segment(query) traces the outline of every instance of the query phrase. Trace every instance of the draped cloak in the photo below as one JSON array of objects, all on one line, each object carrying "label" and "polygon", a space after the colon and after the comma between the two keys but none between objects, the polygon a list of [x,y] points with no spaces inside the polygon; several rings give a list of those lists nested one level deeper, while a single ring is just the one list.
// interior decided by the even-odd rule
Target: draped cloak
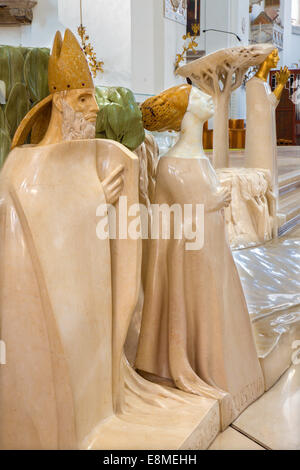
[{"label": "draped cloak", "polygon": [[[124,162],[126,177],[131,173],[130,186],[136,188],[136,203],[138,199],[138,161],[126,148],[115,142],[96,140],[76,141],[43,146],[25,146],[17,148],[10,153],[0,176],[0,335],[6,346],[6,365],[0,366],[0,449],[76,449],[98,423],[113,414],[113,346],[120,365],[123,338],[117,332],[122,343],[113,345],[113,314],[110,240],[100,240],[96,234],[98,219],[96,213],[98,206],[106,203],[101,180],[119,164]],[[133,291],[139,288],[134,285],[139,276],[138,270],[131,270],[131,261],[136,269],[138,259],[129,247],[125,255],[131,259],[125,266]],[[130,286],[126,286],[126,300],[129,313],[136,302],[135,291],[130,298]],[[123,304],[122,319],[116,322],[126,336],[126,311]],[[135,177],[126,162],[126,158],[134,160]],[[123,273],[117,288],[122,289],[125,277]],[[122,307],[122,295],[118,295],[118,303]]]},{"label": "draped cloak", "polygon": [[252,168],[262,168],[270,170],[271,174],[273,191],[278,195],[278,191],[277,149],[276,126],[276,108],[279,102],[275,95],[272,91],[269,84],[255,76],[248,81],[246,86],[247,104],[247,110],[246,143],[245,156],[246,166]]},{"label": "draped cloak", "polygon": [[230,394],[230,400],[226,402],[222,412],[223,428],[232,422],[244,409],[264,392],[264,382],[254,342],[250,320],[240,280],[225,234],[224,216],[222,210],[213,210],[219,183],[216,175],[207,158],[178,158],[165,156],[159,161],[154,204],[180,205],[184,214],[184,204],[193,204],[193,222],[195,227],[196,204],[204,204],[204,244],[201,249],[186,251],[187,239],[177,240],[171,230],[171,239],[164,239],[160,230],[158,239],[149,240],[149,256],[142,324],[136,361],[137,369],[158,378],[166,379],[178,388],[195,393],[196,387],[200,395],[208,396],[206,384]]}]

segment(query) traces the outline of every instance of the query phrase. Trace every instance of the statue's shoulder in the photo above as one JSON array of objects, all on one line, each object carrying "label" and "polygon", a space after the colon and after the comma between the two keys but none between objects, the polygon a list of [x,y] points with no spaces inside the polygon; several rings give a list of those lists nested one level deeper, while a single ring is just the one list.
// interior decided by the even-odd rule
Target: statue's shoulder
[{"label": "statue's shoulder", "polygon": [[265,86],[267,82],[260,78],[255,75],[252,78],[247,81],[246,86],[247,87],[265,87]]},{"label": "statue's shoulder", "polygon": [[246,88],[248,88],[254,85],[259,82],[261,82],[261,80],[257,77],[254,75],[253,77],[249,79],[246,83]]},{"label": "statue's shoulder", "polygon": [[30,162],[36,157],[38,150],[38,146],[26,146],[17,147],[12,150],[7,157],[3,166],[0,173],[0,186],[3,187],[5,181],[5,187],[8,184],[15,185],[16,181],[23,177],[24,173],[29,166]]},{"label": "statue's shoulder", "polygon": [[105,153],[108,151],[110,151],[112,155],[116,154],[118,155],[122,154],[125,159],[136,161],[138,160],[138,156],[132,151],[122,144],[116,141],[108,139],[98,139],[98,138],[93,140],[96,144],[98,154],[102,152]]}]

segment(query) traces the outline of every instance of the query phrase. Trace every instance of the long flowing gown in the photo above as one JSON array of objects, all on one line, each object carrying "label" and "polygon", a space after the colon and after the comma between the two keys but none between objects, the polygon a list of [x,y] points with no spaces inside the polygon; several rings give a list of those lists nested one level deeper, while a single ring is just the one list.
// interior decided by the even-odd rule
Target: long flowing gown
[{"label": "long flowing gown", "polygon": [[264,381],[255,346],[248,312],[240,280],[226,237],[223,210],[214,210],[219,183],[216,175],[207,157],[195,158],[178,158],[166,156],[159,161],[155,198],[155,204],[178,204],[182,207],[186,204],[204,204],[204,246],[201,250],[187,251],[185,238],[178,240],[171,236],[169,240],[163,239],[161,232],[158,239],[149,240],[149,259],[142,324],[136,361],[136,368],[144,373],[168,380],[171,385],[188,392],[209,396],[212,386],[215,390],[226,392],[230,397],[223,409],[223,428],[231,422],[252,402],[264,392]]},{"label": "long flowing gown", "polygon": [[276,126],[276,108],[279,102],[275,95],[272,91],[268,83],[255,76],[250,80],[246,84],[247,104],[247,118],[245,160],[247,168],[263,168],[271,171],[273,191],[278,192],[277,187],[278,183],[277,178],[277,149]]}]

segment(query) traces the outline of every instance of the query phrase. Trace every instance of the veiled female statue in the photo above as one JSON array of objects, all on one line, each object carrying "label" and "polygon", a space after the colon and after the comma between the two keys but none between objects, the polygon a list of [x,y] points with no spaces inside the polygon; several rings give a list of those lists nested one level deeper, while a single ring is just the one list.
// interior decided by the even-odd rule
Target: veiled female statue
[{"label": "veiled female statue", "polygon": [[[233,421],[246,407],[264,392],[264,381],[256,350],[246,303],[238,273],[226,238],[223,208],[230,203],[230,196],[227,190],[221,188],[214,170],[203,150],[202,141],[202,126],[213,114],[212,98],[196,88],[182,84],[145,101],[142,106],[145,127],[150,130],[181,130],[179,141],[159,160],[154,204],[178,204],[183,208],[185,204],[202,204],[204,208],[204,243],[202,249],[186,250],[186,239],[177,239],[172,232],[169,240],[160,233],[158,239],[149,240],[149,257],[141,331],[136,361],[136,367],[143,376],[154,381],[167,384],[190,393],[219,399],[223,426]],[[193,209],[193,226],[198,223]]]}]

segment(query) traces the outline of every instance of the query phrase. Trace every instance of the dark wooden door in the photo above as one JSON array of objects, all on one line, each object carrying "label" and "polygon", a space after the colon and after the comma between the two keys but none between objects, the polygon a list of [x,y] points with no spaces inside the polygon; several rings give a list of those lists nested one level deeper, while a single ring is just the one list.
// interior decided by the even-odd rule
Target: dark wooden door
[{"label": "dark wooden door", "polygon": [[276,110],[276,118],[277,140],[278,144],[292,145],[296,145],[296,125],[295,106],[291,100],[290,101],[289,90],[285,88],[283,91],[280,102]]},{"label": "dark wooden door", "polygon": [[[300,78],[300,70],[290,70],[291,74],[290,78],[286,85],[285,89],[284,89],[279,103],[276,110],[277,143],[280,145],[297,145],[297,107],[293,101],[293,97],[297,88],[295,83],[298,83],[298,74]],[[272,71],[270,74],[270,84],[273,92],[277,85],[276,78],[276,71]]]}]

